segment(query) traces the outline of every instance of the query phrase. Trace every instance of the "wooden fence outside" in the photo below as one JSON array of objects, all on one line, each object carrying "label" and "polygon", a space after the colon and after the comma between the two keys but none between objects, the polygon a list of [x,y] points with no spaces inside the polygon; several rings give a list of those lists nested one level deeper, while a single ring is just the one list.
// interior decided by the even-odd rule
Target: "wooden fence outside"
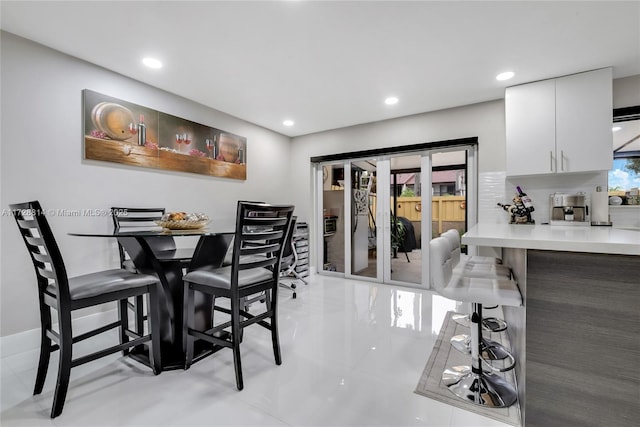
[{"label": "wooden fence outside", "polygon": [[[466,200],[464,196],[433,196],[431,206],[432,213],[433,231],[434,236],[439,235],[447,229],[453,228],[464,229],[464,224],[466,212]],[[397,216],[404,217],[413,222],[420,222],[422,218],[422,213],[423,209],[421,197],[400,197],[397,199],[396,212]],[[376,198],[372,197],[372,208],[374,213],[376,206]],[[391,198],[391,204],[393,204],[393,198]]]}]

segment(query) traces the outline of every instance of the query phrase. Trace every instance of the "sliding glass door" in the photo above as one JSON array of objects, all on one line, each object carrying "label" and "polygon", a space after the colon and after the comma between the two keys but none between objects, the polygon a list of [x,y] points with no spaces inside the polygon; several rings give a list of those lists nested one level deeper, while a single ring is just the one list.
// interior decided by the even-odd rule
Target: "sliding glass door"
[{"label": "sliding glass door", "polygon": [[457,146],[406,153],[347,160],[321,164],[324,173],[320,191],[318,217],[321,223],[322,244],[318,246],[320,273],[338,274],[344,277],[417,287],[429,288],[428,242],[450,228],[456,228],[463,234],[468,224],[475,224],[475,183],[476,165],[475,146]]}]

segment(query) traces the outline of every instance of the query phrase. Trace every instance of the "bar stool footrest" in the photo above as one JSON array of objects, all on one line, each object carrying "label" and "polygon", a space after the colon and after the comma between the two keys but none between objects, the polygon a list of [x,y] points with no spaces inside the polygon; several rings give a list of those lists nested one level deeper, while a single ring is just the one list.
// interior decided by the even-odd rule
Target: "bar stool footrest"
[{"label": "bar stool footrest", "polygon": [[[512,369],[515,364],[515,359],[509,350],[500,343],[483,337],[481,338],[480,357],[486,360],[500,360],[511,359],[512,363],[507,367],[500,369],[500,373]],[[451,345],[457,350],[465,354],[471,354],[471,335],[461,334],[452,337],[450,341]],[[498,369],[493,367],[492,366],[492,370]]]},{"label": "bar stool footrest", "polygon": [[[492,317],[483,318],[483,329],[490,332],[501,332],[507,329],[508,325],[504,320],[498,318]],[[471,327],[470,316],[467,314],[455,314],[451,317],[454,321],[462,326],[469,328]]]},{"label": "bar stool footrest", "polygon": [[473,373],[469,366],[456,366],[447,369],[443,372],[442,379],[445,386],[455,395],[459,398],[467,402],[486,407],[503,408],[513,405],[517,400],[517,393],[515,387],[510,383],[498,375],[488,373],[478,374]]}]

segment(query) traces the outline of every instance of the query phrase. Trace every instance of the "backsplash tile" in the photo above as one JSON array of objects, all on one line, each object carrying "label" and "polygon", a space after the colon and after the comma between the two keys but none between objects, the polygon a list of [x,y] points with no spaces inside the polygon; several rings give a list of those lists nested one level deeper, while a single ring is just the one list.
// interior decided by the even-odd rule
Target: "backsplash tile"
[{"label": "backsplash tile", "polygon": [[609,206],[610,221],[612,222],[614,227],[635,227],[640,228],[640,206]]},{"label": "backsplash tile", "polygon": [[556,192],[564,192],[569,193],[584,192],[590,198],[598,185],[607,189],[607,171],[588,173],[548,175],[531,177],[507,178],[505,184],[506,198],[505,202],[510,204],[512,198],[516,193],[516,186],[520,186],[528,195],[532,200],[535,210],[531,215],[537,224],[545,223],[549,223],[549,196]]},{"label": "backsplash tile", "polygon": [[505,183],[506,173],[503,171],[499,172],[487,172],[479,173],[478,190],[478,222],[483,223],[509,223],[509,214],[497,206],[497,202],[506,203],[511,199],[507,199],[505,195]]}]

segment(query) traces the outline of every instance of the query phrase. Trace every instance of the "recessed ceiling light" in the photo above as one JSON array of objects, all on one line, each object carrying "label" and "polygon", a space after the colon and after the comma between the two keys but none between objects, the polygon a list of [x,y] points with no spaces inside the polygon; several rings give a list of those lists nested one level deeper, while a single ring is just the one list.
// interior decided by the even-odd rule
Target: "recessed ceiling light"
[{"label": "recessed ceiling light", "polygon": [[616,132],[622,129],[620,126],[614,126],[613,128],[612,126],[612,131],[615,132]]},{"label": "recessed ceiling light", "polygon": [[388,105],[393,105],[397,103],[399,101],[397,97],[387,97],[384,102]]},{"label": "recessed ceiling light", "polygon": [[507,80],[512,78],[513,76],[514,78],[515,73],[511,71],[507,71],[499,74],[496,76],[496,80],[501,81]]},{"label": "recessed ceiling light", "polygon": [[163,64],[158,60],[154,58],[148,57],[147,57],[142,60],[143,64],[151,68],[158,69],[158,68],[162,68]]},{"label": "recessed ceiling light", "polygon": [[294,125],[294,121],[292,120],[284,120],[283,123],[284,126],[292,126]]}]

